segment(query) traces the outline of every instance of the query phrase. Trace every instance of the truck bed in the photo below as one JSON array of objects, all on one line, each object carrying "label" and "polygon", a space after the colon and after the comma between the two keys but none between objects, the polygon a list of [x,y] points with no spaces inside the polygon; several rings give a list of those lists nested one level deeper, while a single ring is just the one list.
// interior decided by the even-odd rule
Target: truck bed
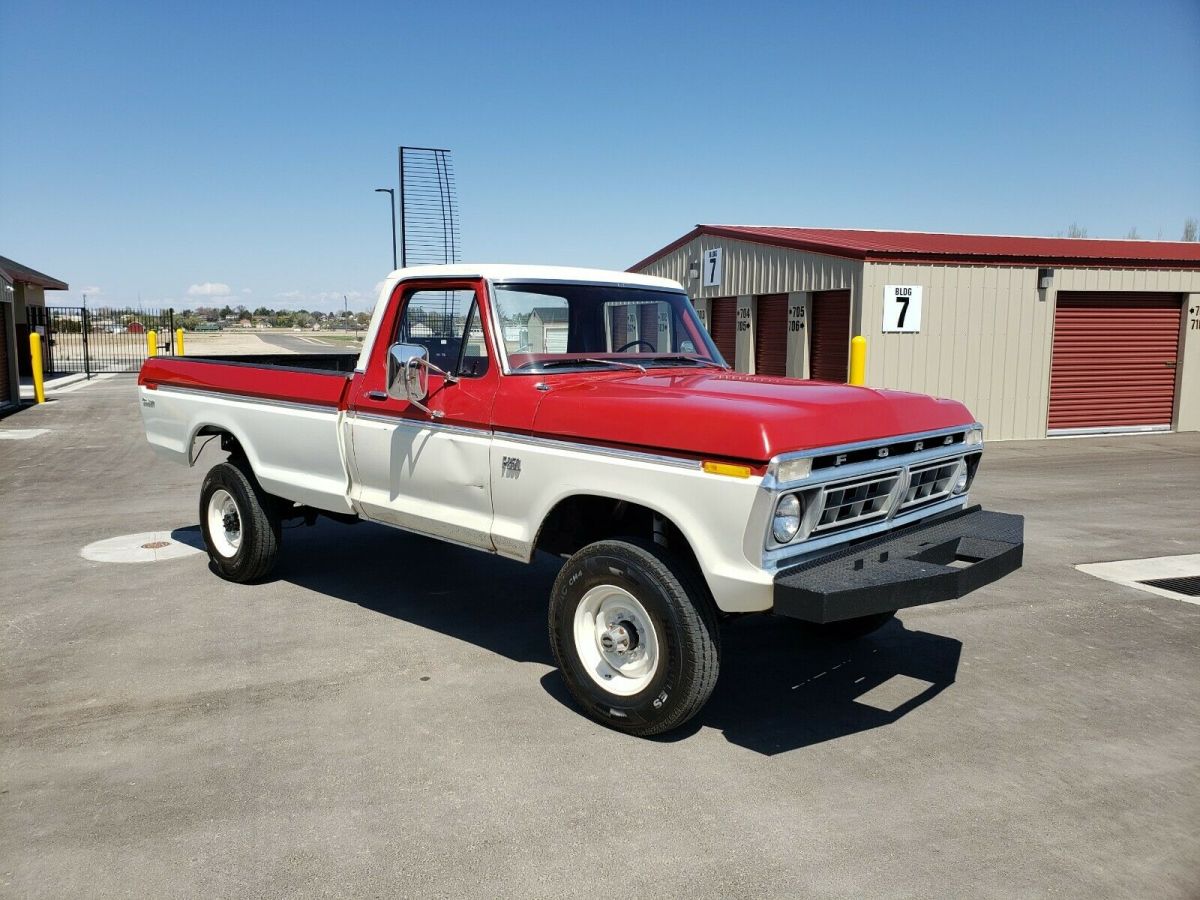
[{"label": "truck bed", "polygon": [[189,356],[185,359],[192,360],[279,369],[295,369],[305,371],[348,373],[353,371],[358,358],[358,352],[343,353],[279,354],[244,354]]},{"label": "truck bed", "polygon": [[338,427],[357,354],[322,354],[175,358],[159,357],[146,360],[140,373],[143,418],[149,443],[158,453],[181,462],[190,462],[197,438],[220,432],[230,434],[243,448],[261,485],[269,492],[300,503],[336,512],[352,512],[347,495],[347,479]]}]

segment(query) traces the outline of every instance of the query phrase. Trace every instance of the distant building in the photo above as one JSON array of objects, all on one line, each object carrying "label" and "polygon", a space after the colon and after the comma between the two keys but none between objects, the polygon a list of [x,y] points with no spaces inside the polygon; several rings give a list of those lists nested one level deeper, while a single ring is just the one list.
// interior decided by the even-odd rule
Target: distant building
[{"label": "distant building", "polygon": [[1050,435],[1149,430],[1200,431],[1200,243],[1156,241],[997,236],[796,227],[702,225],[633,266],[631,271],[673,279],[684,286],[722,355],[740,372],[845,382],[851,336],[867,338],[866,385],[915,391],[962,400],[986,426],[988,438],[1029,439]]},{"label": "distant building", "polygon": [[69,290],[68,284],[4,257],[0,256],[0,411],[19,404],[20,394],[19,376],[32,374],[29,346],[30,307],[45,307],[44,294],[46,290]]}]

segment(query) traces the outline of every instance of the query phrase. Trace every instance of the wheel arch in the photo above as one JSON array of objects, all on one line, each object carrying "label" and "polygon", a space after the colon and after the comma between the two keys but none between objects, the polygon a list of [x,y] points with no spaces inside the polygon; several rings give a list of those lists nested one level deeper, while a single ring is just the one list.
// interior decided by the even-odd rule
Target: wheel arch
[{"label": "wheel arch", "polygon": [[627,537],[640,537],[665,547],[691,567],[700,581],[707,587],[707,578],[696,552],[694,543],[685,530],[670,515],[653,505],[645,502],[602,492],[589,491],[572,493],[559,497],[542,517],[530,553],[538,550],[566,557],[597,541]]}]

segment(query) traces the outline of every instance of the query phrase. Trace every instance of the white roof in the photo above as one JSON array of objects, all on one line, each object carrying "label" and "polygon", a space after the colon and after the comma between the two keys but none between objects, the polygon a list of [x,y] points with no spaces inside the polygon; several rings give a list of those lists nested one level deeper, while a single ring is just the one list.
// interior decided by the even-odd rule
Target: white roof
[{"label": "white roof", "polygon": [[387,280],[392,282],[422,278],[441,278],[454,277],[469,278],[480,277],[492,280],[584,281],[649,287],[663,289],[682,290],[680,283],[669,279],[621,271],[574,267],[507,264],[457,264],[416,266],[398,269],[391,273]]}]

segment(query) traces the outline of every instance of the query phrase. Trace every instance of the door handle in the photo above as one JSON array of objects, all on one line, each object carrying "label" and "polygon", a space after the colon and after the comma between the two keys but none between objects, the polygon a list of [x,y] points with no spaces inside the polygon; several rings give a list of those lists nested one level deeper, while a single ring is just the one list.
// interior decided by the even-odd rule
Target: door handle
[{"label": "door handle", "polygon": [[388,398],[388,394],[383,391],[376,391],[368,391],[366,396],[371,400],[380,401],[386,401]]},{"label": "door handle", "polygon": [[1176,359],[1171,361],[1164,362],[1165,366],[1172,369],[1177,368],[1178,362]]}]

